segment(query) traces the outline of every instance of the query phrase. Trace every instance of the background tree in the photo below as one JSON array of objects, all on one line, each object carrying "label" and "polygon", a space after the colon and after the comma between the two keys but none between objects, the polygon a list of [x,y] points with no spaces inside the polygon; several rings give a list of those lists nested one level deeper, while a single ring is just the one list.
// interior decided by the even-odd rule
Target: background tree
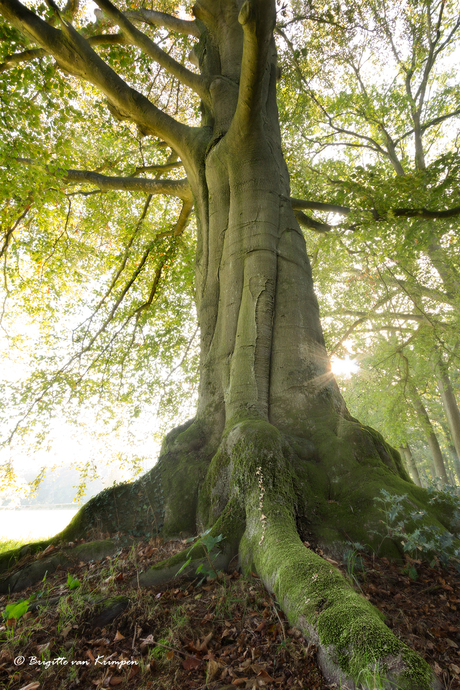
[{"label": "background tree", "polygon": [[[243,570],[256,569],[294,623],[318,645],[325,675],[338,681],[351,678],[365,688],[374,687],[376,672],[410,688],[436,687],[432,671],[384,626],[377,612],[328,563],[301,542],[308,536],[330,552],[340,551],[348,539],[371,542],[380,517],[372,501],[380,488],[410,495],[411,505],[426,506],[426,492],[410,482],[399,455],[376,433],[351,417],[330,372],[304,239],[293,212],[303,204],[291,200],[288,171],[283,158],[276,100],[278,69],[275,43],[276,9],[273,0],[201,0],[194,7],[192,20],[134,6],[97,0],[102,13],[94,27],[72,2],[61,10],[53,2],[28,8],[16,0],[0,0],[7,48],[5,98],[14,103],[19,63],[45,74],[38,94],[34,79],[26,80],[18,101],[26,120],[22,136],[9,138],[8,197],[5,202],[4,266],[25,290],[34,268],[34,250],[49,281],[51,316],[61,293],[69,314],[73,306],[72,290],[90,282],[95,298],[67,348],[58,342],[52,354],[65,363],[32,376],[27,398],[38,412],[45,400],[93,400],[112,362],[119,376],[120,397],[142,377],[148,362],[136,362],[136,344],[151,348],[160,301],[180,299],[179,277],[191,244],[182,236],[193,205],[196,222],[195,297],[200,334],[200,380],[196,417],[167,435],[158,464],[138,482],[113,488],[87,503],[59,538],[67,540],[92,531],[96,525],[111,533],[179,535],[208,527],[225,538],[227,560],[238,553]],[[71,159],[73,151],[67,108],[61,108],[61,98],[75,109],[76,140],[96,165],[79,170]],[[100,228],[100,191],[144,194],[105,209],[105,227]],[[53,199],[67,208],[64,230],[56,223],[54,238],[42,219],[53,215]],[[449,510],[442,505],[430,509],[429,523],[444,529],[450,525]],[[101,125],[102,139],[85,151],[88,131],[94,139],[94,125]],[[151,226],[149,212],[152,205],[169,220]],[[154,200],[161,194],[179,201],[165,207]],[[9,122],[10,134],[20,130],[22,116]],[[386,542],[388,554],[399,555],[397,544]],[[122,125],[109,125],[105,108]],[[174,207],[178,216],[172,228],[169,212]],[[78,277],[77,256],[87,273]],[[149,171],[168,176],[138,178]],[[158,571],[139,578],[149,584]],[[183,65],[188,54],[197,70]],[[78,184],[76,202],[68,186]],[[17,176],[28,165],[34,174]],[[178,317],[173,318],[172,332],[178,332]],[[86,242],[79,244],[80,226]]]},{"label": "background tree", "polygon": [[[378,352],[384,341],[393,342],[395,353],[408,343],[415,359],[426,364],[417,367],[423,385],[427,378],[434,387],[431,366],[435,351],[440,351],[448,370],[458,369],[457,349],[458,327],[458,152],[460,93],[456,77],[454,53],[458,46],[459,2],[392,3],[371,1],[337,6],[322,14],[306,6],[296,8],[298,14],[277,28],[284,41],[285,59],[290,62],[289,85],[283,92],[285,140],[290,167],[298,173],[293,176],[296,195],[304,198],[297,205],[297,217],[307,229],[307,244],[312,255],[328,350],[333,354]],[[387,416],[381,429],[388,433],[393,421]],[[300,36],[309,48],[300,48]],[[388,343],[382,349],[390,356]]]}]

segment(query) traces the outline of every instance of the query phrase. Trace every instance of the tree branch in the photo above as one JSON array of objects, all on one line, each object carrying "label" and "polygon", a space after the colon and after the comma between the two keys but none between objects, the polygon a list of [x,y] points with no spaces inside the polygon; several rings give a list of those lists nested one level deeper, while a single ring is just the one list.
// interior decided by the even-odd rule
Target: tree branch
[{"label": "tree branch", "polygon": [[460,215],[460,206],[441,211],[431,211],[425,208],[419,209],[411,209],[403,208],[390,211],[395,217],[402,217],[406,218],[415,217],[429,220],[451,218]]},{"label": "tree branch", "polygon": [[137,175],[144,172],[153,171],[165,171],[165,172],[182,167],[183,167],[183,163],[179,161],[180,162],[175,162],[163,164],[137,167],[135,170],[134,175]]},{"label": "tree branch", "polygon": [[304,209],[308,209],[322,211],[336,213],[344,215],[348,215],[350,212],[350,208],[338,205],[320,202],[316,202],[308,200],[304,200],[296,198],[291,198],[291,204],[294,211],[296,211]]},{"label": "tree branch", "polygon": [[175,60],[163,50],[147,36],[133,25],[125,15],[108,0],[95,0],[99,7],[119,26],[123,33],[131,43],[139,48],[175,77],[183,84],[187,86],[197,93],[204,102],[209,102],[210,97],[208,88],[206,82],[201,76],[192,72]]},{"label": "tree branch", "polygon": [[294,210],[294,214],[299,224],[321,234],[324,234],[334,229],[334,226],[324,223],[319,222],[306,215],[302,211],[298,211]]},{"label": "tree branch", "polygon": [[37,58],[42,57],[48,53],[42,48],[37,48],[31,49],[22,52],[13,54],[6,56],[4,62],[0,64],[0,73],[13,68],[18,64],[25,61],[29,61]]},{"label": "tree branch", "polygon": [[[420,126],[420,132],[422,133],[431,127],[441,123],[447,119],[460,115],[460,108],[450,113],[437,117],[427,122]],[[404,139],[413,134],[415,130],[411,129],[396,140],[395,141],[395,146],[401,142]]]},{"label": "tree branch", "polygon": [[269,52],[273,44],[273,32],[276,20],[275,1],[269,0],[245,0],[237,18],[243,29],[243,48],[238,99],[236,110],[230,129],[237,134],[247,134],[255,115],[260,115],[260,101]]},{"label": "tree branch", "polygon": [[[389,220],[393,217],[408,218],[413,217],[428,220],[443,219],[455,217],[460,215],[460,206],[449,209],[432,211],[424,208],[418,209],[398,208],[380,212],[374,209],[361,209],[361,211],[372,213],[375,221]],[[351,208],[337,205],[291,198],[292,207],[294,211],[299,214],[299,222],[301,222],[307,227],[318,228],[320,232],[326,232],[334,228],[334,226],[319,223],[301,213],[301,209],[309,209],[348,215],[352,210]]]},{"label": "tree branch", "polygon": [[171,31],[185,35],[189,35],[198,38],[200,37],[200,30],[196,21],[192,20],[183,20],[162,12],[145,9],[134,11],[129,11],[123,14],[131,21],[142,22],[154,26],[159,26]]},{"label": "tree branch", "polygon": [[17,0],[0,0],[0,13],[18,30],[34,40],[56,59],[61,68],[91,83],[107,96],[108,100],[122,115],[138,124],[145,132],[157,135],[185,156],[187,152],[190,128],[178,122],[155,106],[144,96],[126,84],[100,57],[92,48],[87,40],[76,31],[60,14],[61,30],[56,30]]},{"label": "tree branch", "polygon": [[19,224],[24,218],[27,214],[32,206],[33,200],[30,200],[26,205],[24,210],[13,225],[7,230],[3,238],[3,245],[0,250],[0,258],[7,252],[9,244],[15,230]]},{"label": "tree branch", "polygon": [[311,90],[309,88],[309,94],[312,99],[318,106],[325,117],[329,126],[337,133],[344,134],[368,142],[369,148],[379,152],[386,157],[390,159],[389,153],[374,139],[363,134],[337,126],[334,124],[332,116],[327,111]]},{"label": "tree branch", "polygon": [[[400,279],[395,276],[390,274],[391,275],[384,275],[383,278],[385,283],[394,287],[401,287],[406,294],[410,295],[411,293],[421,297],[425,297],[435,301],[451,305],[454,298],[454,293],[443,293],[435,289],[424,286],[419,283],[412,283],[408,280]],[[356,275],[362,276],[362,271],[359,269],[348,269],[347,272]]]},{"label": "tree branch", "polygon": [[193,203],[190,199],[190,201],[184,201],[180,214],[175,226],[174,231],[174,236],[178,237],[182,234],[186,227],[190,216],[193,209]]},{"label": "tree branch", "polygon": [[98,187],[101,191],[108,191],[113,190],[142,192],[152,194],[160,194],[177,197],[190,202],[192,198],[191,190],[187,179],[177,180],[173,180],[161,179],[157,180],[134,177],[112,177],[89,171],[71,170],[66,170],[65,173],[64,181],[74,183],[88,183],[93,184]]},{"label": "tree branch", "polygon": [[[86,183],[93,184],[102,191],[129,191],[142,192],[152,194],[160,194],[177,197],[188,202],[192,202],[192,193],[187,179],[175,180],[140,178],[132,176],[126,177],[108,176],[92,171],[65,169],[58,169],[53,174],[62,175],[63,182],[76,183]],[[31,159],[23,158],[15,158],[16,161],[27,165],[33,165],[37,163]],[[50,166],[45,166],[48,171]],[[154,166],[158,168],[162,166]]]},{"label": "tree branch", "polygon": [[423,315],[419,314],[401,313],[393,312],[386,312],[351,310],[342,310],[334,315],[336,316],[353,316],[364,317],[365,319],[380,318],[388,318],[396,320],[424,322],[428,319]]},{"label": "tree branch", "polygon": [[367,316],[357,319],[350,327],[349,327],[345,333],[338,342],[334,345],[329,354],[331,357],[336,354],[337,350],[341,347],[344,342],[358,326],[368,320]]},{"label": "tree branch", "polygon": [[[23,52],[10,55],[6,57],[4,62],[0,66],[0,73],[12,68],[21,62],[28,61],[38,58],[43,57],[49,53],[44,48],[35,48]],[[122,34],[100,34],[100,35],[89,37],[86,39],[91,46],[106,45],[123,45],[128,43]]]}]

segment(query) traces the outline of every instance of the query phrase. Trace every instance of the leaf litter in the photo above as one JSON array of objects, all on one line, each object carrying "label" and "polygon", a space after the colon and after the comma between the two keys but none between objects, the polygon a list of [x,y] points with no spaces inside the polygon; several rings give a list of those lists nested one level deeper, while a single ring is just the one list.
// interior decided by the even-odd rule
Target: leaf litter
[{"label": "leaf litter", "polygon": [[[242,577],[238,572],[220,573],[219,578],[202,583],[178,578],[163,586],[139,589],[135,583],[137,573],[185,548],[185,542],[176,540],[164,543],[159,538],[119,550],[118,555],[68,569],[59,569],[43,582],[21,593],[0,597],[0,608],[35,595],[40,603],[10,625],[0,625],[0,687],[11,690],[91,690],[116,687],[143,690],[241,690],[278,689],[331,690],[337,686],[324,680],[317,664],[316,648],[305,640],[300,631],[290,626],[284,614],[256,576]],[[385,614],[387,625],[431,664],[446,690],[460,690],[460,574],[454,566],[443,567],[409,559],[404,573],[399,565],[386,559],[362,555],[362,569],[352,577],[364,595]],[[118,597],[112,607],[116,615],[101,627],[95,626],[100,608]],[[71,591],[65,584],[77,577],[81,586]],[[347,568],[334,562],[345,574]]]}]

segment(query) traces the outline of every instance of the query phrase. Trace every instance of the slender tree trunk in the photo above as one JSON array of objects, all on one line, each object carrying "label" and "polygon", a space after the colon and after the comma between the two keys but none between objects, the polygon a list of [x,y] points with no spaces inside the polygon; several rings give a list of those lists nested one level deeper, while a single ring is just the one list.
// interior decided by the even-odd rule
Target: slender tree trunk
[{"label": "slender tree trunk", "polygon": [[[436,364],[437,383],[446,417],[456,452],[456,459],[458,464],[458,458],[460,454],[460,413],[447,368],[444,362],[439,358]],[[456,469],[457,475],[459,468],[457,464]]]},{"label": "slender tree trunk", "polygon": [[411,382],[409,388],[413,406],[420,426],[424,432],[430,449],[434,464],[436,475],[440,480],[442,484],[448,483],[448,479],[445,466],[444,460],[440,446],[426,409],[416,388]]},{"label": "slender tree trunk", "polygon": [[455,473],[457,479],[457,483],[460,484],[460,459],[457,453],[455,446],[451,443],[449,443],[449,452],[450,452]]},{"label": "slender tree trunk", "polygon": [[445,252],[439,242],[439,238],[434,235],[427,248],[427,254],[440,277],[443,283],[447,293],[453,296],[460,294],[460,277],[447,258]]},{"label": "slender tree trunk", "polygon": [[409,445],[405,444],[406,445],[400,447],[400,453],[404,456],[406,461],[406,465],[414,481],[418,486],[422,486],[417,466],[413,455]]}]

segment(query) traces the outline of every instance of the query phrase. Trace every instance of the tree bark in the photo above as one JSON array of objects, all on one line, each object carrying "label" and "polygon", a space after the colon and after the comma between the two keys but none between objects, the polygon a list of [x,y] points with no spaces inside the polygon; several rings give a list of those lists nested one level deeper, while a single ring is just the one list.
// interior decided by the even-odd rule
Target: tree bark
[{"label": "tree bark", "polygon": [[[436,370],[438,389],[440,393],[443,406],[448,424],[452,437],[456,452],[457,463],[460,452],[460,413],[446,365],[443,361],[439,358],[436,364]],[[455,468],[458,475],[459,468],[456,464]]]},{"label": "tree bark", "polygon": [[445,466],[443,455],[433,427],[426,409],[416,388],[411,382],[410,384],[410,393],[414,409],[420,426],[424,432],[430,449],[434,464],[436,475],[440,480],[443,485],[448,483],[448,479]]},{"label": "tree bark", "polygon": [[405,444],[406,445],[400,447],[400,452],[405,458],[407,467],[410,473],[412,478],[417,486],[421,487],[422,485],[419,474],[415,459],[413,455],[409,445]]}]

